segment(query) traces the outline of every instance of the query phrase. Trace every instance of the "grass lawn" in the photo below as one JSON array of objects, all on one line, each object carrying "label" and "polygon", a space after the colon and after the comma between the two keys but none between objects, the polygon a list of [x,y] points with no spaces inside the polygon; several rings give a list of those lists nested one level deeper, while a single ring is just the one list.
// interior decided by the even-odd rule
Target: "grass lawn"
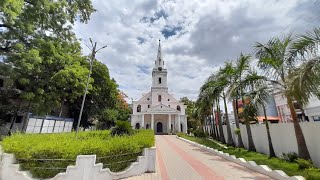
[{"label": "grass lawn", "polygon": [[39,134],[13,134],[12,136],[4,138],[1,144],[3,148],[4,152],[14,154],[18,162],[21,166],[22,170],[30,170],[34,178],[48,178],[53,177],[60,172],[65,172],[65,168],[69,165],[75,164],[75,162],[77,155],[84,155],[97,154],[97,163],[104,163],[104,168],[108,167],[110,170],[115,172],[123,170],[131,164],[129,163],[136,161],[138,155],[141,155],[143,149],[154,146],[155,140],[153,130],[142,130],[134,131],[134,134],[130,136],[111,136],[109,131],[105,131],[97,131],[79,132],[78,139],[75,139],[75,133]]},{"label": "grass lawn", "polygon": [[282,170],[288,174],[289,176],[300,175],[304,177],[308,180],[319,180],[320,178],[320,169],[316,168],[312,168],[303,170],[304,169],[299,169],[299,167],[298,163],[285,161],[281,159],[277,158],[271,158],[267,155],[255,152],[252,152],[242,148],[237,148],[225,145],[229,148],[226,149],[219,145],[215,142],[207,139],[206,138],[202,138],[190,136],[183,134],[178,134],[178,136],[179,136],[197,143],[216,149],[222,151],[231,155],[234,155],[239,158],[239,157],[243,158],[247,161],[255,161],[257,164],[262,165],[266,165],[270,167],[271,169],[276,170]]}]

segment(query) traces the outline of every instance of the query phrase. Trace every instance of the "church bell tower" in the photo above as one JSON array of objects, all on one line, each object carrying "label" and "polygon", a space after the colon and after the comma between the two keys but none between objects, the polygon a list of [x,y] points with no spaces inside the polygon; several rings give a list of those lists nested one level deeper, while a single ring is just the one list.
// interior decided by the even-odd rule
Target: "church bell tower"
[{"label": "church bell tower", "polygon": [[168,91],[167,80],[167,69],[164,68],[164,62],[162,57],[161,48],[161,44],[159,39],[158,53],[157,51],[157,58],[155,61],[155,65],[152,72],[152,85],[151,90],[162,91]]}]

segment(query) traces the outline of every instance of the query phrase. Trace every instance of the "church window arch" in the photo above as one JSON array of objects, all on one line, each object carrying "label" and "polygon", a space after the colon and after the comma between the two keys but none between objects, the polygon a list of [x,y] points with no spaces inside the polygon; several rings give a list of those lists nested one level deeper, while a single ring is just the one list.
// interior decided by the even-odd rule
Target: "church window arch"
[{"label": "church window arch", "polygon": [[136,122],[135,129],[140,129],[140,125],[141,124],[137,123]]},{"label": "church window arch", "polygon": [[141,112],[141,106],[140,103],[137,107],[137,112]]},{"label": "church window arch", "polygon": [[162,97],[160,96],[162,95],[158,95],[158,102],[161,102]]},{"label": "church window arch", "polygon": [[181,108],[178,104],[177,109],[179,111],[181,111]]},{"label": "church window arch", "polygon": [[162,82],[162,81],[161,77],[159,77],[158,82],[160,85]]},{"label": "church window arch", "polygon": [[148,105],[148,108],[150,108],[150,105]]}]

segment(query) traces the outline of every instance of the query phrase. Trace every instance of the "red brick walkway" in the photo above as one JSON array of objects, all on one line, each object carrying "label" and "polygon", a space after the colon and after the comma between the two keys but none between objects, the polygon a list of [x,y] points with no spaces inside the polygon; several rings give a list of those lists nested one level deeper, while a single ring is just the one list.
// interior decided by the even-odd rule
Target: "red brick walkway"
[{"label": "red brick walkway", "polygon": [[156,136],[157,159],[156,166],[156,173],[147,173],[139,176],[128,178],[133,180],[140,179],[153,179],[158,180],[159,179],[168,180],[199,180],[203,179],[208,180],[221,180],[225,179],[232,180],[242,179],[259,180],[266,180],[271,178],[255,172],[232,162],[225,160],[220,157],[208,152],[202,150],[185,142],[178,139],[174,136],[166,136]]}]

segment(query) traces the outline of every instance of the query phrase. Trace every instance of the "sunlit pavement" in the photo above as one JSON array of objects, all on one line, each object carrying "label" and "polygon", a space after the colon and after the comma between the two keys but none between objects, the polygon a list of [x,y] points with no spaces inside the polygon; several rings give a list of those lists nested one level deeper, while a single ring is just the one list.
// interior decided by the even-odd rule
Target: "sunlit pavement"
[{"label": "sunlit pavement", "polygon": [[158,135],[156,138],[157,158],[156,167],[156,173],[146,173],[139,176],[127,178],[133,180],[139,179],[143,179],[184,180],[195,180],[199,179],[214,180],[228,179],[233,180],[239,179],[262,180],[273,179],[269,177],[258,173],[232,162],[226,160],[220,157],[206,151],[204,151],[198,148],[178,139],[174,136],[162,135]]}]

